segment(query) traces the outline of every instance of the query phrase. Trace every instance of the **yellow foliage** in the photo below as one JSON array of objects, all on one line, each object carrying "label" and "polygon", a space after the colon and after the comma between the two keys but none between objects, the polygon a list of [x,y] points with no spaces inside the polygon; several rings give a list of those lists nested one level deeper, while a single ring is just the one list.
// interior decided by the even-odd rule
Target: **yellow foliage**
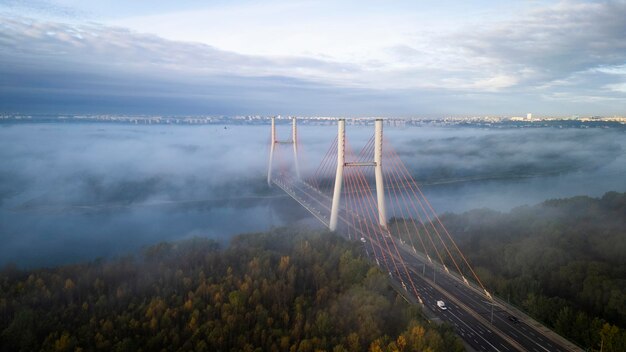
[{"label": "yellow foliage", "polygon": [[287,270],[289,266],[290,262],[290,257],[288,256],[282,256],[280,260],[279,266],[279,270],[283,272]]},{"label": "yellow foliage", "polygon": [[400,335],[397,339],[396,344],[398,348],[399,351],[404,351],[405,348],[407,344],[406,339],[403,335]]},{"label": "yellow foliage", "polygon": [[380,339],[375,339],[371,344],[369,350],[371,352],[383,352],[383,348],[382,348]]},{"label": "yellow foliage", "polygon": [[186,310],[191,311],[191,310],[193,307],[193,303],[191,299],[187,299],[185,303],[184,304],[183,308]]},{"label": "yellow foliage", "polygon": [[58,351],[68,351],[70,348],[71,341],[70,336],[68,332],[63,332],[59,339],[58,338],[55,342],[55,350]]}]

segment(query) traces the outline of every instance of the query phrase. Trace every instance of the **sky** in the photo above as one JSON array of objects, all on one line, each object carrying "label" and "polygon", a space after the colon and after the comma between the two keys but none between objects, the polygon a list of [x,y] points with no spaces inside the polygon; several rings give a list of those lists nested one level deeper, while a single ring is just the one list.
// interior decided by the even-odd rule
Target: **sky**
[{"label": "sky", "polygon": [[32,1],[0,0],[0,113],[125,113],[181,115],[206,114],[224,115],[265,114],[427,117],[493,115],[518,116],[531,112],[537,115],[626,115],[626,1],[388,1],[376,0],[348,1],[170,1],[152,0],[118,1],[38,0]]}]

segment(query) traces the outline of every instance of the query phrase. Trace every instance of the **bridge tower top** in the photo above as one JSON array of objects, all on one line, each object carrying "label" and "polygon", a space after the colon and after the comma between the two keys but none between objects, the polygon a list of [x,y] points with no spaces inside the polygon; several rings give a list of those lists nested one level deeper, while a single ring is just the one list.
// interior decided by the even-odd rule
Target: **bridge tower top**
[{"label": "bridge tower top", "polygon": [[345,119],[338,120],[337,159],[337,166],[334,187],[329,225],[331,232],[336,230],[338,220],[344,167],[351,167],[374,166],[379,223],[383,227],[387,226],[386,213],[384,185],[382,167],[383,119],[375,119],[375,131],[374,160],[371,162],[345,162]]}]

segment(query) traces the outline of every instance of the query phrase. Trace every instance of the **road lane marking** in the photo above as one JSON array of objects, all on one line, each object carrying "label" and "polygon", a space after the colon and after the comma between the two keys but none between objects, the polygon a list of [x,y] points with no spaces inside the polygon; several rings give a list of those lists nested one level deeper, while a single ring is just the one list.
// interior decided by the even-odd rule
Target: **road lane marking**
[{"label": "road lane marking", "polygon": [[[450,312],[450,314],[457,318],[460,322],[464,324],[470,331],[474,331],[475,332],[471,327],[457,316],[454,313]],[[481,337],[484,341],[497,351],[501,351],[498,348],[493,345],[483,337]],[[480,335],[476,334],[475,335],[480,337]]]}]

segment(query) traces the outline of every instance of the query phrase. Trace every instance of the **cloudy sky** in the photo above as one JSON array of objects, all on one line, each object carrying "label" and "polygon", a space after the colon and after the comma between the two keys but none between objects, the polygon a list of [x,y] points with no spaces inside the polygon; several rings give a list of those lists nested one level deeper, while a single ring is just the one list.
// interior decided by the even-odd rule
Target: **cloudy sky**
[{"label": "cloudy sky", "polygon": [[532,112],[538,115],[626,115],[626,1],[405,1],[401,0],[319,1],[296,0],[286,1],[171,1],[149,0],[120,1],[38,0],[30,1],[0,0],[0,112],[52,113],[255,114],[426,116],[516,114]]}]

